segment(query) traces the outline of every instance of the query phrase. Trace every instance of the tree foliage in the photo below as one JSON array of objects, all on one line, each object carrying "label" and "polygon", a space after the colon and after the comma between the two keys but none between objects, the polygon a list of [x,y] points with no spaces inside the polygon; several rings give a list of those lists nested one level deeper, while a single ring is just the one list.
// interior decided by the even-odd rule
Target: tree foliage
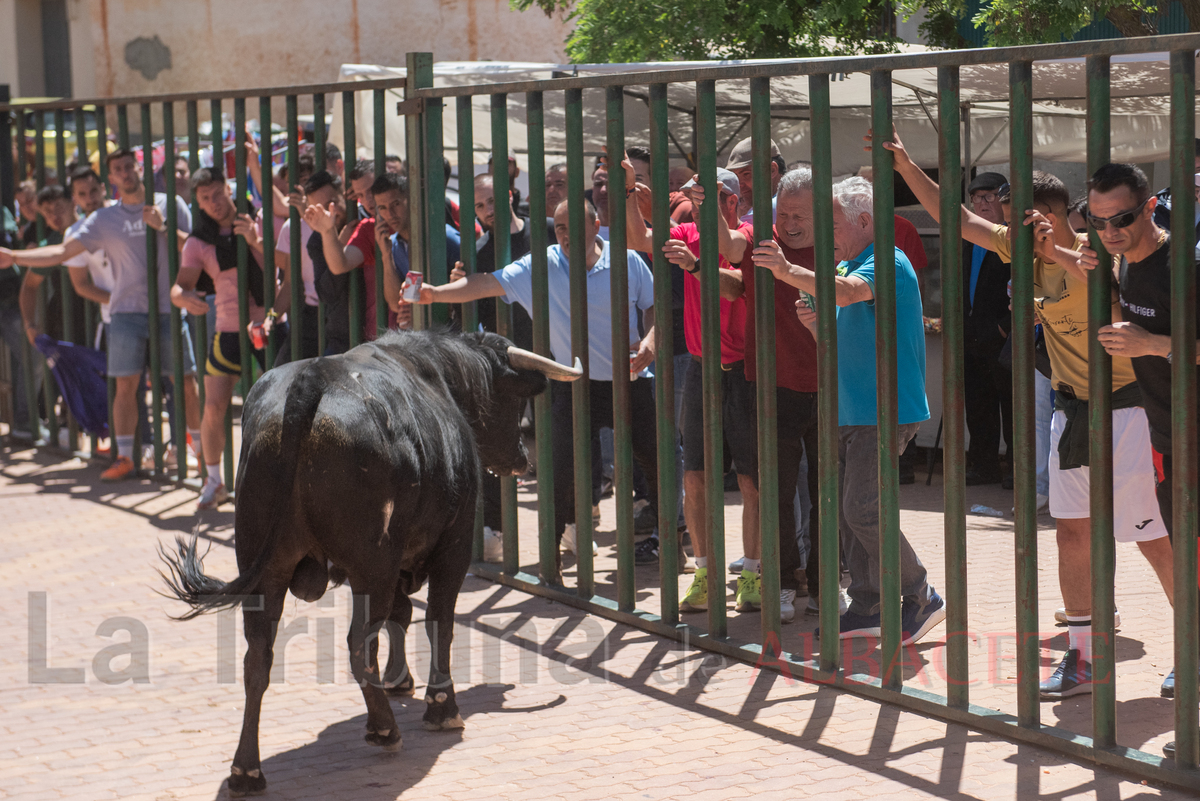
[{"label": "tree foliage", "polygon": [[[981,9],[971,20],[975,27],[984,31],[988,45],[1004,46],[1067,41],[1093,22],[1108,19],[1123,36],[1144,36],[1158,33],[1159,18],[1166,13],[1170,0],[985,0]],[[900,6],[902,13],[910,14],[920,7],[926,9],[927,19],[920,31],[932,45],[940,47],[962,47],[963,43],[956,24],[966,13],[965,0],[904,0]],[[1190,30],[1200,30],[1200,0],[1179,0],[1188,18]]]},{"label": "tree foliage", "polygon": [[598,63],[664,60],[685,60],[801,57],[894,52],[896,42],[882,24],[892,4],[878,0],[669,0],[509,0],[514,8],[525,11],[536,7],[548,14],[566,13],[576,26],[567,41],[567,55],[573,63]]}]

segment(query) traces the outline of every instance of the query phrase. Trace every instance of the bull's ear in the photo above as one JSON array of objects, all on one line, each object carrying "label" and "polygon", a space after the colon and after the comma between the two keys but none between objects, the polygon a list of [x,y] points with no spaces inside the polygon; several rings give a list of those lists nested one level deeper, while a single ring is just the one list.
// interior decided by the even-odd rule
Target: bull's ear
[{"label": "bull's ear", "polygon": [[552,360],[532,352],[511,345],[507,350],[510,365],[515,369],[536,370],[552,380],[561,381],[574,381],[583,376],[581,361],[576,357],[573,367],[566,367]]}]

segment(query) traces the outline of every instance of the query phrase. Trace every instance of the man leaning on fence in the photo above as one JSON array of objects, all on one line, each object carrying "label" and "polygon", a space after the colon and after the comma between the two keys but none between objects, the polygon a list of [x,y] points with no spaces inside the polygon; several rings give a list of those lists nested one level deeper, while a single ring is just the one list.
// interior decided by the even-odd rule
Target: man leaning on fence
[{"label": "man leaning on fence", "polygon": [[[600,429],[613,423],[612,379],[618,369],[631,371],[630,414],[633,456],[647,477],[657,477],[657,452],[655,398],[647,367],[654,361],[654,316],[653,277],[641,257],[634,250],[612,255],[609,243],[599,237],[597,209],[582,199],[561,202],[554,215],[559,244],[548,248],[550,346],[554,359],[563,364],[571,364],[570,242],[569,203],[583,201],[586,269],[589,358],[590,435],[595,449]],[[500,296],[507,302],[519,302],[531,315],[533,306],[531,254],[521,259],[494,273],[475,273],[438,287],[426,285],[421,288],[420,303],[460,303]],[[556,535],[567,549],[577,553],[573,480],[572,390],[566,385],[552,389]],[[628,270],[628,313],[624,320],[612,318],[610,269]],[[613,324],[627,325],[633,354],[611,352]],[[651,510],[657,510],[657,486],[652,479],[649,485]],[[638,341],[639,312],[647,333]],[[592,503],[599,503],[599,487],[592,485]]]},{"label": "man leaning on fence", "polygon": [[[1157,226],[1156,199],[1149,197],[1149,186],[1143,171],[1131,164],[1106,164],[1096,171],[1090,180],[1087,213],[1089,224],[1096,229],[1106,250],[1115,257],[1114,272],[1119,284],[1119,298],[1123,320],[1101,328],[1097,337],[1111,357],[1130,359],[1141,390],[1156,470],[1158,504],[1163,524],[1173,534],[1172,404],[1171,395],[1173,361],[1171,331],[1171,233]],[[1160,695],[1170,698],[1175,696],[1175,670],[1171,671],[1161,686]],[[1174,757],[1174,741],[1163,748],[1167,756]],[[1189,257],[1188,265],[1198,264]]]},{"label": "man leaning on fence", "polygon": [[[835,270],[835,300],[837,308],[838,380],[838,462],[841,534],[851,578],[848,592],[852,604],[839,620],[840,637],[881,635],[881,535],[879,504],[879,436],[877,414],[875,271],[873,192],[870,182],[855,176],[834,185],[832,209],[835,263],[817,264],[817,270]],[[916,272],[902,251],[894,247],[895,269],[896,329],[892,337],[897,353],[898,426],[896,448],[901,453],[929,414],[925,388],[925,347],[921,300]],[[900,587],[902,598],[902,645],[919,640],[945,618],[945,603],[929,583],[925,567],[902,532],[897,532],[900,539]],[[816,272],[787,261],[774,242],[762,242],[754,251],[754,262],[812,297],[816,292]],[[803,297],[795,303],[798,319],[816,336],[817,314],[814,301]]]},{"label": "man leaning on fence", "polygon": [[[1049,511],[1056,521],[1060,588],[1065,604],[1055,615],[1068,625],[1068,648],[1051,677],[1040,684],[1040,695],[1044,701],[1092,692],[1091,529],[1088,404],[1089,386],[1088,343],[1088,296],[1086,276],[1080,268],[1096,255],[1083,249],[1086,238],[1076,234],[1069,225],[1069,194],[1060,179],[1035,170],[1032,176],[1033,207],[1022,214],[1005,203],[1008,226],[994,224],[964,209],[962,217],[963,238],[997,252],[1004,260],[1011,261],[1015,224],[1034,225],[1036,257],[1033,264],[1034,305],[1045,334],[1055,392],[1049,459]],[[1114,358],[1112,364],[1114,538],[1119,542],[1134,542],[1155,571],[1170,603],[1173,596],[1172,550],[1154,498],[1154,483],[1149,431],[1136,376],[1128,358]],[[897,136],[883,145],[894,153],[896,168],[929,213],[938,218],[940,188],[913,163]],[[1120,308],[1113,308],[1113,319],[1120,318]]]},{"label": "man leaning on fence", "polygon": [[[175,202],[177,226],[182,241],[191,228],[190,211],[180,198],[159,194],[146,199],[141,168],[133,151],[118,148],[107,156],[109,178],[120,191],[121,203],[94,212],[74,235],[66,238],[63,244],[16,252],[0,248],[0,268],[12,266],[49,267],[59,265],[86,251],[105,250],[113,269],[114,281],[110,304],[112,315],[108,347],[108,374],[117,381],[113,409],[117,460],[100,476],[103,481],[120,481],[134,476],[132,457],[137,413],[136,399],[150,336],[157,335],[161,346],[160,372],[169,381],[174,371],[170,343],[170,311],[166,226],[166,202]],[[196,393],[195,368],[187,320],[183,320],[183,391],[189,435],[198,443],[200,415]],[[148,317],[148,263],[146,237],[146,225],[157,230],[158,320],[152,325]]]}]

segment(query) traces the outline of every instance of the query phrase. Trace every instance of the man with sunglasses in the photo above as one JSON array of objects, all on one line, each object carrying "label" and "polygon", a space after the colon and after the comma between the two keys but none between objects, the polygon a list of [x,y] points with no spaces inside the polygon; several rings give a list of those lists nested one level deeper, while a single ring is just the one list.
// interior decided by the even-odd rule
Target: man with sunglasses
[{"label": "man with sunglasses", "polygon": [[[1055,617],[1067,622],[1068,650],[1050,678],[1041,683],[1040,694],[1047,701],[1091,692],[1091,579],[1090,480],[1088,464],[1088,310],[1086,270],[1095,264],[1095,254],[1084,248],[1086,237],[1073,231],[1068,222],[1070,198],[1063,182],[1050,174],[1033,171],[1033,209],[1026,209],[1024,224],[1035,226],[1034,303],[1046,338],[1055,395],[1050,447],[1050,514],[1056,519],[1060,586],[1066,606]],[[1116,357],[1112,364],[1114,537],[1120,542],[1135,542],[1160,579],[1169,600],[1173,597],[1173,553],[1155,501],[1148,426],[1132,364],[1127,357]],[[1015,225],[992,224],[964,208],[962,219],[963,238],[996,252],[1011,263]],[[895,167],[933,218],[939,219],[939,187],[912,162],[897,136],[883,145],[895,154]],[[1006,202],[1004,215],[1009,221],[1014,213]],[[1120,317],[1120,308],[1114,308],[1114,320]]]},{"label": "man with sunglasses", "polygon": [[[1121,320],[1099,330],[1098,339],[1115,361],[1129,358],[1141,389],[1157,477],[1157,501],[1162,523],[1169,533],[1172,525],[1171,396],[1171,302],[1170,233],[1157,225],[1157,197],[1150,197],[1147,178],[1138,167],[1130,164],[1106,164],[1096,171],[1089,182],[1087,220],[1098,232],[1105,249],[1120,260],[1113,268],[1119,283]],[[1174,697],[1174,670],[1162,684],[1161,693],[1164,697]],[[1173,743],[1168,745],[1168,755],[1173,755]]]}]

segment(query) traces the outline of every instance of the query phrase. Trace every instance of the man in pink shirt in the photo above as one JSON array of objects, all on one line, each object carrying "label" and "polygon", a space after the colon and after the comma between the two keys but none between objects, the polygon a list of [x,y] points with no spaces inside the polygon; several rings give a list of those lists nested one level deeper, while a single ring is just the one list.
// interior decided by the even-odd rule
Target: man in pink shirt
[{"label": "man in pink shirt", "polygon": [[[171,293],[171,303],[193,314],[202,315],[207,312],[207,302],[194,288],[202,272],[213,279],[216,297],[216,331],[210,344],[205,370],[205,400],[201,423],[201,437],[207,472],[197,510],[214,509],[228,498],[228,492],[221,478],[220,461],[225,445],[224,419],[243,366],[241,360],[237,256],[236,236],[243,236],[249,246],[249,316],[252,324],[261,324],[286,312],[290,304],[289,273],[283,271],[283,284],[276,289],[276,306],[268,312],[263,303],[263,263],[263,246],[258,227],[249,215],[238,215],[229,186],[219,170],[204,168],[192,175],[191,186],[199,210],[192,234],[184,245],[179,272]],[[260,349],[253,352],[260,368],[264,367],[264,356]]]}]

